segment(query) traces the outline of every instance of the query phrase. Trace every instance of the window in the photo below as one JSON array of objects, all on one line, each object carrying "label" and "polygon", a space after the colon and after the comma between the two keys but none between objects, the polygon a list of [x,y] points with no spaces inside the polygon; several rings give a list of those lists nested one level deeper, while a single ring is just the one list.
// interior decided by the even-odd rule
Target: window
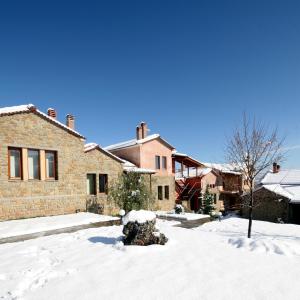
[{"label": "window", "polygon": [[107,193],[107,187],[108,179],[108,175],[106,174],[99,174],[99,192],[102,193]]},{"label": "window", "polygon": [[163,190],[162,186],[158,186],[158,200],[163,200]]},{"label": "window", "polygon": [[165,199],[169,199],[169,187],[167,184],[164,188],[165,196],[164,194],[165,198]]},{"label": "window", "polygon": [[96,174],[87,174],[87,194],[90,195],[96,195]]},{"label": "window", "polygon": [[55,151],[45,151],[46,168],[46,179],[57,179],[57,155]]},{"label": "window", "polygon": [[155,156],[155,167],[156,169],[160,169],[160,156]]},{"label": "window", "polygon": [[28,179],[40,179],[40,165],[39,150],[28,149]]},{"label": "window", "polygon": [[162,167],[163,169],[167,169],[167,158],[168,157],[164,156],[162,158]]},{"label": "window", "polygon": [[218,203],[217,202],[217,195],[215,194],[213,194],[214,204]]},{"label": "window", "polygon": [[8,153],[9,159],[8,163],[9,169],[9,178],[12,179],[22,179],[22,150],[19,148],[8,148]]}]

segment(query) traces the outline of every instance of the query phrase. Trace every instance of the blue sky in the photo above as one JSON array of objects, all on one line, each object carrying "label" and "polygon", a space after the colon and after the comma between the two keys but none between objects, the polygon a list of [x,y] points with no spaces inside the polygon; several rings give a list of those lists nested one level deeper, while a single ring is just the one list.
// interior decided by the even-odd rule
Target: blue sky
[{"label": "blue sky", "polygon": [[282,135],[286,135],[286,146],[293,147],[284,166],[300,168],[300,68],[300,1],[292,1],[105,1],[28,1],[0,1],[0,107],[32,102],[42,110],[52,107],[57,108],[59,120],[64,120],[66,113],[73,113],[76,117],[76,128],[91,141],[95,141],[103,146],[134,137],[136,125],[142,120],[148,123],[152,133],[158,132],[178,149],[203,161],[223,161],[226,138],[241,119],[243,111],[264,121],[272,127],[277,126]]}]

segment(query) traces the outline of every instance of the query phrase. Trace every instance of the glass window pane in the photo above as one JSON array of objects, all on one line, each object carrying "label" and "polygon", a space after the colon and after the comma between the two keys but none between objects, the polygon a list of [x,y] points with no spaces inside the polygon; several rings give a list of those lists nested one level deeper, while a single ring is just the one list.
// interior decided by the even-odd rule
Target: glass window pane
[{"label": "glass window pane", "polygon": [[39,151],[37,150],[28,150],[28,175],[29,179],[39,179]]},{"label": "glass window pane", "polygon": [[55,154],[52,152],[46,152],[46,177],[49,178],[54,178],[55,176]]},{"label": "glass window pane", "polygon": [[165,199],[169,199],[169,186],[165,186]]},{"label": "glass window pane", "polygon": [[16,149],[10,149],[10,177],[13,178],[20,178],[21,176],[21,159],[20,150]]},{"label": "glass window pane", "polygon": [[155,156],[155,163],[156,169],[160,169],[160,156]]},{"label": "glass window pane", "polygon": [[99,177],[99,192],[102,193],[106,193],[107,191],[107,174],[100,174]]},{"label": "glass window pane", "polygon": [[96,190],[95,181],[96,177],[95,174],[87,174],[87,194],[90,195],[96,195]]},{"label": "glass window pane", "polygon": [[163,168],[163,169],[167,169],[167,160],[166,156],[163,156],[163,162],[162,160]]},{"label": "glass window pane", "polygon": [[159,200],[163,200],[163,195],[162,194],[163,190],[162,192],[162,186],[158,186],[158,198]]}]

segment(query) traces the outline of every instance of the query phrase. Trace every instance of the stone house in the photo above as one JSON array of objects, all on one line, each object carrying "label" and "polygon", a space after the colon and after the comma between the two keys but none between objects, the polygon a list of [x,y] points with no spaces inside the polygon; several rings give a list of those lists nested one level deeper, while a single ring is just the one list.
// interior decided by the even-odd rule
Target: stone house
[{"label": "stone house", "polygon": [[[273,170],[266,173],[254,190],[254,199],[253,218],[259,220],[274,222],[278,222],[282,221],[288,223],[300,224],[300,170],[281,170],[279,166],[274,162]],[[242,210],[243,216],[248,217],[248,210],[246,205]],[[249,193],[242,196],[244,202],[249,201]]]},{"label": "stone house", "polygon": [[216,211],[226,211],[238,209],[239,199],[243,189],[243,178],[242,174],[229,165],[225,164],[221,164],[203,163],[196,160],[185,154],[173,151],[173,165],[176,181],[176,198],[177,203],[182,203],[187,208],[196,212],[202,207],[202,197],[208,187],[210,192],[213,196],[214,202],[213,204]]},{"label": "stone house", "polygon": [[[109,185],[110,181],[123,171],[123,165],[121,160],[97,146],[92,149],[84,145],[86,139],[74,129],[74,116],[67,115],[66,125],[58,121],[55,110],[49,109],[47,114],[40,111],[33,105],[23,105],[0,109],[0,220],[45,216],[71,213],[88,210],[88,201],[93,196],[103,207],[102,211],[107,212],[113,209],[107,205],[105,189],[100,189],[105,185]],[[91,191],[93,184],[96,190]]]},{"label": "stone house", "polygon": [[105,147],[104,149],[126,161],[127,168],[134,168],[141,173],[149,174],[151,187],[156,199],[156,205],[159,210],[170,210],[174,208],[175,202],[175,179],[172,167],[172,152],[175,148],[171,145],[158,134],[148,135],[147,123],[142,122],[136,129],[136,138],[134,139],[123,142]]}]

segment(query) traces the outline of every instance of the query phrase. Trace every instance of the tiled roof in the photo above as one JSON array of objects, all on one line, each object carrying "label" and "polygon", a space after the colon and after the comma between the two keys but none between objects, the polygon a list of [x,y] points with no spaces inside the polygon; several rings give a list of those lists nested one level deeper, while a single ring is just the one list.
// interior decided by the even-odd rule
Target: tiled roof
[{"label": "tiled roof", "polygon": [[27,105],[23,105],[8,107],[0,108],[0,117],[3,116],[11,115],[21,113],[27,113],[31,112],[36,114],[50,122],[53,123],[58,126],[72,134],[81,138],[85,138],[81,134],[55,119],[40,111],[32,104],[25,104]]}]

